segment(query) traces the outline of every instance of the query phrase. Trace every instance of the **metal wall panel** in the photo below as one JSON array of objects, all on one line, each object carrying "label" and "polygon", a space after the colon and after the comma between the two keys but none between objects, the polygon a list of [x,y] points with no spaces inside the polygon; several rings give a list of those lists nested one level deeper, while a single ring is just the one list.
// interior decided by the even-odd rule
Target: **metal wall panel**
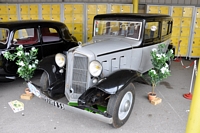
[{"label": "metal wall panel", "polygon": [[191,4],[193,5],[197,5],[198,4],[198,0],[191,0]]}]

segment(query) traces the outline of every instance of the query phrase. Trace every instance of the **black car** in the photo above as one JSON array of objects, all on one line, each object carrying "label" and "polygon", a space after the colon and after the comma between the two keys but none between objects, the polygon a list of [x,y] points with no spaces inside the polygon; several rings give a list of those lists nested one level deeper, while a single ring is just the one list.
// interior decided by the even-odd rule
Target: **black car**
[{"label": "black car", "polygon": [[76,38],[71,35],[67,27],[64,23],[55,21],[39,20],[21,20],[19,21],[0,22],[0,81],[11,81],[15,79],[16,77],[17,65],[13,62],[7,60],[3,57],[3,53],[6,51],[10,51],[15,50],[16,46],[23,45],[26,51],[34,47],[38,49],[38,59],[40,60],[48,56],[53,55],[59,52],[66,51],[71,48],[77,46],[77,42]]}]

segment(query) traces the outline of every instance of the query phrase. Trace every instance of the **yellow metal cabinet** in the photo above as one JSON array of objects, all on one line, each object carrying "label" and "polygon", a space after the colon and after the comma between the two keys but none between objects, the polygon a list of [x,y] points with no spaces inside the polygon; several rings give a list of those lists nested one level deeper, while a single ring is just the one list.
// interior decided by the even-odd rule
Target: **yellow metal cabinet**
[{"label": "yellow metal cabinet", "polygon": [[56,21],[60,21],[60,15],[58,14],[56,15],[51,15],[51,19]]},{"label": "yellow metal cabinet", "polygon": [[193,45],[191,46],[196,47],[200,47],[200,37],[195,37],[193,40]]},{"label": "yellow metal cabinet", "polygon": [[49,15],[42,15],[42,19],[47,20],[51,20],[51,16]]},{"label": "yellow metal cabinet", "polygon": [[9,20],[18,20],[18,16],[16,15],[9,15]]},{"label": "yellow metal cabinet", "polygon": [[67,26],[70,32],[74,31],[73,30],[73,24],[71,23],[66,23]]},{"label": "yellow metal cabinet", "polygon": [[29,14],[29,6],[27,5],[22,5],[24,4],[20,5],[20,14]]},{"label": "yellow metal cabinet", "polygon": [[148,14],[149,13],[159,13],[159,7],[157,6],[149,6]]},{"label": "yellow metal cabinet", "polygon": [[200,29],[198,28],[197,27],[194,31],[194,37],[200,37]]},{"label": "yellow metal cabinet", "polygon": [[181,22],[181,17],[173,17],[173,26],[179,26],[180,28]]},{"label": "yellow metal cabinet", "polygon": [[178,36],[176,37],[180,36],[180,27],[173,27],[172,32],[172,36]]},{"label": "yellow metal cabinet", "polygon": [[97,7],[95,6],[97,5],[88,5],[87,8],[87,13],[90,14],[96,14]]},{"label": "yellow metal cabinet", "polygon": [[30,17],[30,19],[34,20],[35,19],[39,19],[39,16],[37,15],[29,15]]},{"label": "yellow metal cabinet", "polygon": [[200,8],[195,9],[197,10],[196,13],[196,17],[199,18],[200,18]]},{"label": "yellow metal cabinet", "polygon": [[121,12],[124,13],[128,13],[133,12],[131,10],[131,6],[129,5],[122,5],[121,8]]},{"label": "yellow metal cabinet", "polygon": [[182,16],[183,12],[183,8],[181,7],[173,7],[173,11],[172,16],[178,16],[178,17]]},{"label": "yellow metal cabinet", "polygon": [[51,13],[54,14],[60,14],[60,4],[52,4],[51,9]]},{"label": "yellow metal cabinet", "polygon": [[200,18],[197,18],[195,22],[195,28],[200,28]]},{"label": "yellow metal cabinet", "polygon": [[90,41],[92,38],[92,33],[88,33],[87,36],[87,41]]},{"label": "yellow metal cabinet", "polygon": [[82,14],[83,12],[83,5],[81,4],[74,4],[73,13],[77,13]]},{"label": "yellow metal cabinet", "polygon": [[180,45],[180,48],[179,55],[183,56],[187,56],[188,47],[181,47]]},{"label": "yellow metal cabinet", "polygon": [[160,6],[159,12],[162,14],[167,14],[168,16],[169,12],[169,7],[167,6]]},{"label": "yellow metal cabinet", "polygon": [[200,47],[193,47],[191,53],[192,56],[196,57],[200,57]]},{"label": "yellow metal cabinet", "polygon": [[9,19],[8,15],[1,15],[0,13],[0,21],[8,21]]},{"label": "yellow metal cabinet", "polygon": [[72,14],[73,12],[73,5],[69,4],[64,4],[64,13],[67,14]]},{"label": "yellow metal cabinet", "polygon": [[172,42],[174,46],[178,46],[179,39],[176,37],[171,37],[171,44]]},{"label": "yellow metal cabinet", "polygon": [[5,5],[3,4],[4,5],[0,5],[0,14],[8,14],[8,11],[6,3]]},{"label": "yellow metal cabinet", "polygon": [[105,5],[97,5],[97,14],[105,14],[107,11],[107,6]]},{"label": "yellow metal cabinet", "polygon": [[51,14],[51,5],[47,4],[49,5],[46,4],[43,4],[42,7],[42,14]]},{"label": "yellow metal cabinet", "polygon": [[81,14],[74,14],[74,21],[73,19],[74,23],[82,23],[83,21],[83,15]]},{"label": "yellow metal cabinet", "polygon": [[191,25],[191,18],[185,17],[183,17],[181,22],[181,26],[186,27],[190,27]]},{"label": "yellow metal cabinet", "polygon": [[121,12],[120,5],[111,5],[111,13],[120,13]]},{"label": "yellow metal cabinet", "polygon": [[181,36],[185,36],[189,37],[190,35],[190,28],[188,28],[182,27],[181,30]]},{"label": "yellow metal cabinet", "polygon": [[74,18],[73,17],[72,15],[65,15],[64,22],[65,23],[72,23]]},{"label": "yellow metal cabinet", "polygon": [[36,15],[37,13],[37,16],[39,11],[37,10],[39,10],[38,5],[34,4],[30,4],[32,5],[29,5],[30,10],[30,14]]},{"label": "yellow metal cabinet", "polygon": [[17,14],[17,5],[8,5],[8,10],[9,12],[7,13],[12,14]]},{"label": "yellow metal cabinet", "polygon": [[180,46],[188,47],[188,42],[189,40],[188,39],[190,38],[186,37],[180,37],[179,41],[180,39],[181,41]]},{"label": "yellow metal cabinet", "polygon": [[89,14],[88,17],[87,22],[89,25],[93,24],[93,19],[95,15],[93,15]]},{"label": "yellow metal cabinet", "polygon": [[29,15],[21,15],[21,19],[24,20],[29,20],[30,19]]},{"label": "yellow metal cabinet", "polygon": [[75,23],[74,26],[74,33],[81,33],[83,29],[83,27],[82,23],[79,24]]},{"label": "yellow metal cabinet", "polygon": [[183,12],[183,17],[192,17],[193,8],[191,7],[184,7]]},{"label": "yellow metal cabinet", "polygon": [[87,27],[87,31],[88,33],[92,33],[93,29],[93,25],[88,25]]}]

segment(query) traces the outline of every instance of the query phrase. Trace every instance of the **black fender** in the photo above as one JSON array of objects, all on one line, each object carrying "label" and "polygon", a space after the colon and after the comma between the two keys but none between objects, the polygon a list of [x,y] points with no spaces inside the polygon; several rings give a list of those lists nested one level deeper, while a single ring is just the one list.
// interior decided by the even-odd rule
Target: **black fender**
[{"label": "black fender", "polygon": [[86,90],[79,98],[78,101],[78,105],[82,106],[86,105],[91,106],[96,104],[101,105],[106,105],[105,101],[106,97],[107,97],[112,94],[116,94],[119,91],[123,90],[129,83],[134,81],[138,78],[142,76],[141,75],[139,72],[133,70],[123,69],[124,70],[119,70],[114,72],[95,85]]},{"label": "black fender", "polygon": [[42,59],[39,63],[37,69],[40,70],[44,71],[48,75],[49,87],[49,88],[53,88],[52,89],[56,87],[54,86],[58,86],[56,85],[60,86],[59,84],[64,82],[65,80],[65,72],[61,73],[59,72],[60,68],[56,65],[55,60],[55,55],[50,55],[52,56],[48,56]]}]

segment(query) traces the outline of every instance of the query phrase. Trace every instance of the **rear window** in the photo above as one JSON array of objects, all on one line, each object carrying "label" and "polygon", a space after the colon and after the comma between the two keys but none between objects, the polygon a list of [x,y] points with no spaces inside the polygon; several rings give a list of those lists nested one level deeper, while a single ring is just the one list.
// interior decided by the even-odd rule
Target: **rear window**
[{"label": "rear window", "polygon": [[43,42],[48,42],[59,41],[60,39],[58,32],[55,28],[49,27],[42,27],[41,30]]},{"label": "rear window", "polygon": [[8,40],[9,32],[9,30],[5,28],[0,28],[0,43],[2,44],[6,44]]}]

